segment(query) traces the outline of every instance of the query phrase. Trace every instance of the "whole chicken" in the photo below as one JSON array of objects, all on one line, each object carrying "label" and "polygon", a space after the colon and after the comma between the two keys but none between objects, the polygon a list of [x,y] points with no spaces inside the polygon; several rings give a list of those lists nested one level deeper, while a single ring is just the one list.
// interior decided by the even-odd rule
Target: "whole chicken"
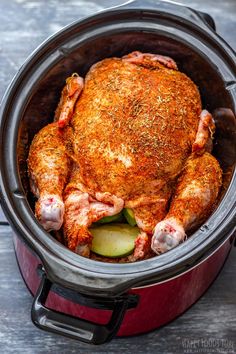
[{"label": "whole chicken", "polygon": [[185,240],[187,231],[201,224],[209,215],[213,209],[221,186],[222,172],[218,162],[210,153],[215,125],[209,111],[202,110],[199,92],[196,86],[189,77],[179,71],[175,62],[169,57],[135,51],[121,58],[107,58],[93,65],[84,80],[76,74],[68,78],[55,114],[54,122],[43,128],[34,138],[30,148],[28,166],[32,192],[39,198],[36,204],[36,216],[46,230],[58,230],[63,226],[64,235],[68,247],[82,256],[89,257],[92,238],[89,228],[91,224],[106,216],[116,215],[124,208],[131,208],[140,231],[136,239],[134,253],[128,257],[128,261],[140,260],[150,256],[150,251],[159,254],[167,251]]}]

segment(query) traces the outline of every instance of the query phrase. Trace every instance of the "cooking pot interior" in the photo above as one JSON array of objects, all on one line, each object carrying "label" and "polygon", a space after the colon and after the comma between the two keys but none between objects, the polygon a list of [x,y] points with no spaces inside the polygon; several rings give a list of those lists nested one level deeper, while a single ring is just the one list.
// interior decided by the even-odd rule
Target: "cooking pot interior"
[{"label": "cooking pot interior", "polygon": [[84,77],[88,71],[91,65],[102,59],[115,56],[120,57],[132,51],[138,50],[144,52],[158,53],[172,57],[177,63],[179,70],[187,74],[196,84],[200,90],[202,101],[202,106],[215,114],[217,128],[215,136],[213,153],[220,162],[224,172],[224,188],[222,189],[221,198],[230,182],[234,168],[236,152],[235,140],[236,127],[235,118],[233,114],[233,105],[232,98],[228,90],[226,89],[224,81],[217,70],[210,62],[207,57],[200,55],[194,47],[187,46],[184,41],[180,41],[155,33],[129,31],[118,34],[108,34],[86,42],[70,52],[65,51],[56,64],[45,73],[34,87],[30,98],[20,124],[18,143],[18,163],[21,180],[32,209],[34,208],[34,198],[29,191],[29,185],[27,175],[27,168],[26,161],[30,144],[35,134],[44,126],[53,121],[54,113],[58,103],[61,91],[65,83],[65,79],[73,73],[76,72]]}]

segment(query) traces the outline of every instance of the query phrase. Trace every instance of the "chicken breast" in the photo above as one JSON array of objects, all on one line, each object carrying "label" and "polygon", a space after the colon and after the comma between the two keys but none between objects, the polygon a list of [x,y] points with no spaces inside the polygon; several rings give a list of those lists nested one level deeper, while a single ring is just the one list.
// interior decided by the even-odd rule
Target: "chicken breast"
[{"label": "chicken breast", "polygon": [[186,75],[174,69],[169,69],[157,61],[144,60],[141,65],[136,65],[124,59],[110,58],[98,63],[93,66],[86,77],[84,89],[78,102],[71,123],[74,131],[73,140],[73,147],[74,157],[80,168],[80,172],[85,185],[91,189],[114,194],[124,199],[126,203],[141,196],[154,196],[168,182],[173,181],[180,172],[186,159],[189,154],[197,132],[201,105],[200,97],[197,87]]}]

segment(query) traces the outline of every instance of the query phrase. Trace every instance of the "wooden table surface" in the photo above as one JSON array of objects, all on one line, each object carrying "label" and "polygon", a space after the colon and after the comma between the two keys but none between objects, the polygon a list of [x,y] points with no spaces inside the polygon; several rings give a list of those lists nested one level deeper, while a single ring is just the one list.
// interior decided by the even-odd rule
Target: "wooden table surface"
[{"label": "wooden table surface", "polygon": [[[11,228],[5,224],[3,215],[0,210],[0,354],[21,353],[29,354],[62,353],[141,353],[208,353],[236,353],[236,247],[232,250],[223,270],[212,286],[196,304],[183,315],[168,325],[145,335],[125,338],[118,338],[107,344],[95,347],[56,335],[44,332],[36,328],[31,322],[30,313],[32,298],[23,282],[16,263],[12,242]],[[109,6],[121,4],[122,0],[100,0],[95,1],[75,0],[62,1],[50,0],[0,0],[0,99],[12,78],[27,57],[42,41],[65,25],[81,17],[93,14],[97,11]],[[190,0],[180,1],[191,7],[210,13],[215,19],[218,33],[236,50],[236,0]]]}]

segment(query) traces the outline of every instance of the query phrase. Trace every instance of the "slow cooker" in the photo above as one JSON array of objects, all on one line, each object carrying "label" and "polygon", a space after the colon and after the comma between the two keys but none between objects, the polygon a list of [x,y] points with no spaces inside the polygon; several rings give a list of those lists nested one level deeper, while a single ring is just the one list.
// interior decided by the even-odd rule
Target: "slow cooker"
[{"label": "slow cooker", "polygon": [[[208,15],[171,2],[146,0],[142,1],[130,1],[121,6],[115,7],[69,25],[45,41],[29,58],[21,68],[10,85],[1,105],[0,156],[1,165],[0,170],[1,203],[14,232],[13,236],[16,255],[23,278],[34,298],[32,306],[32,321],[40,328],[74,338],[87,343],[101,344],[117,336],[126,336],[147,332],[171,321],[192,305],[206,290],[216,277],[225,262],[233,243],[236,220],[236,174],[235,170],[236,150],[236,122],[234,114],[236,106],[236,57],[234,52],[216,33],[213,19]],[[40,226],[33,213],[34,200],[30,194],[26,163],[29,146],[35,133],[51,121],[66,77],[75,71],[84,76],[92,64],[104,58],[123,55],[135,50],[168,55],[176,61],[180,70],[186,73],[198,86],[201,94],[203,107],[213,112],[217,127],[213,153],[219,160],[224,173],[224,182],[218,205],[209,219],[181,245],[162,255],[135,263],[123,264],[113,264],[87,259],[73,253]]]}]

